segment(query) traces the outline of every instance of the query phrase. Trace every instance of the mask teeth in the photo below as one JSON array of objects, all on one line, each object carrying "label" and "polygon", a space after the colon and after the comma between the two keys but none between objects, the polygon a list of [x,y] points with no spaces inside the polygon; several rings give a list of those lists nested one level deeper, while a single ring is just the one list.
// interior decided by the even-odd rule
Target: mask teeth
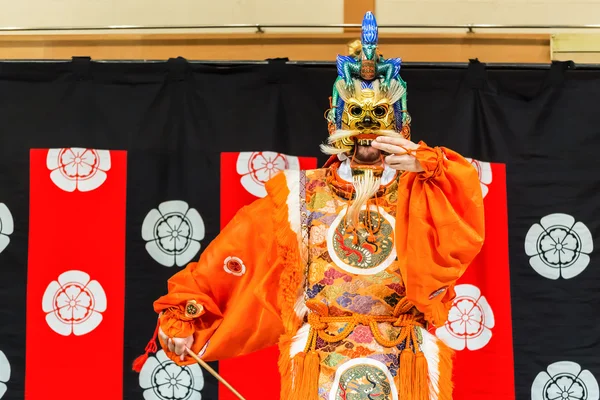
[{"label": "mask teeth", "polygon": [[371,145],[372,141],[372,139],[357,139],[357,143],[360,145],[364,146],[368,146]]}]

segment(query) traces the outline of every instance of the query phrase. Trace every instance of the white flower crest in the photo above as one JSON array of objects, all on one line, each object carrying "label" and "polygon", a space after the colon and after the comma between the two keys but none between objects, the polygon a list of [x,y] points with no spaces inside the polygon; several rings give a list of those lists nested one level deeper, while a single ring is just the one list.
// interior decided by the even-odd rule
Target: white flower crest
[{"label": "white flower crest", "polygon": [[3,397],[7,390],[7,384],[10,379],[11,373],[11,369],[10,364],[5,354],[0,350],[0,399]]},{"label": "white flower crest", "polygon": [[204,387],[204,379],[201,368],[198,364],[192,364],[188,366],[181,367],[176,364],[166,356],[163,350],[159,350],[154,356],[149,357],[143,366],[139,376],[139,381],[140,387],[144,390],[143,395],[145,400],[201,400],[201,391]]},{"label": "white flower crest", "polygon": [[482,193],[482,197],[484,197],[488,194],[489,190],[488,185],[492,184],[492,168],[490,162],[484,162],[476,160],[469,158],[465,159],[470,162],[478,172]]},{"label": "white flower crest", "polygon": [[85,335],[99,326],[103,318],[102,314],[107,308],[107,300],[104,290],[98,281],[92,280],[87,273],[77,270],[71,270],[63,273],[54,281],[49,284],[44,293],[42,301],[42,308],[46,315],[46,320],[51,329],[60,335],[67,336],[73,334],[77,336]]},{"label": "white flower crest", "polygon": [[445,325],[436,330],[436,335],[450,347],[456,350],[463,350],[466,348],[472,351],[481,349],[487,345],[492,337],[492,329],[495,325],[495,320],[493,312],[487,300],[481,293],[479,288],[470,284],[464,284],[455,286],[456,296],[452,307],[449,312],[448,320]]},{"label": "white flower crest", "polygon": [[547,367],[547,371],[540,372],[536,377],[531,388],[531,400],[599,400],[600,396],[600,391],[598,383],[595,377],[587,370],[583,370],[579,364],[569,361],[560,361],[552,364]]},{"label": "white flower crest", "polygon": [[49,170],[51,171],[50,176],[51,180],[61,189],[68,192],[73,192],[76,190],[83,192],[91,191],[101,186],[107,180],[107,172],[111,167],[111,159],[109,150],[100,150],[84,148],[63,148],[59,149],[51,149],[48,151],[46,163]]},{"label": "white flower crest", "polygon": [[531,266],[537,273],[546,278],[555,280],[560,278],[571,279],[583,272],[590,263],[590,254],[593,250],[593,239],[590,231],[582,222],[577,222],[570,214],[554,213],[541,218],[540,223],[536,223],[531,226],[525,238],[525,252],[530,258],[529,262]]},{"label": "white flower crest", "polygon": [[230,256],[225,259],[224,264],[224,270],[228,273],[237,276],[242,276],[246,271],[246,266],[240,258]]},{"label": "white flower crest", "polygon": [[238,174],[241,175],[241,184],[250,194],[261,198],[266,196],[266,190],[264,186],[266,182],[278,173],[283,170],[300,169],[298,157],[290,156],[279,153],[267,151],[262,152],[241,152],[238,157],[236,169]]},{"label": "white flower crest", "polygon": [[13,233],[14,229],[14,221],[11,213],[7,206],[4,203],[0,203],[0,254],[7,247],[10,241],[9,236]]},{"label": "white flower crest", "polygon": [[178,200],[162,202],[157,208],[150,211],[145,218],[142,225],[142,236],[146,242],[146,248],[151,257],[160,264],[167,267],[177,266],[181,267],[187,265],[196,255],[200,250],[201,246],[200,241],[204,239],[205,227],[203,220],[197,210],[190,208],[186,202]]}]

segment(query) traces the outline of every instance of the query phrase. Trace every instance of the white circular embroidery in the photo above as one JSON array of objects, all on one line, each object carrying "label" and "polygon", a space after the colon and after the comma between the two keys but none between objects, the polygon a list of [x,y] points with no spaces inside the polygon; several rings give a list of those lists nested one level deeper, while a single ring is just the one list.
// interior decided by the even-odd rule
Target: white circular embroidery
[{"label": "white circular embroidery", "polygon": [[101,186],[107,180],[107,172],[111,167],[110,151],[84,148],[62,148],[60,149],[49,149],[47,156],[47,168],[51,171],[50,176],[51,180],[61,189],[68,192],[73,192],[76,190],[83,192],[91,191]]},{"label": "white circular embroidery", "polygon": [[8,360],[5,354],[0,350],[0,399],[3,397],[7,390],[7,384],[10,379],[11,373],[11,368]]},{"label": "white circular embroidery", "polygon": [[98,281],[90,280],[90,276],[85,272],[77,270],[71,270],[61,274],[56,281],[52,281],[45,290],[42,301],[42,308],[46,315],[46,320],[51,329],[60,335],[67,336],[73,334],[77,336],[85,335],[99,326],[103,318],[101,314],[107,310],[107,300],[104,290]]},{"label": "white circular embroidery", "polygon": [[178,200],[162,202],[157,209],[152,209],[145,218],[142,225],[142,236],[146,242],[146,248],[151,257],[157,262],[164,266],[169,267],[176,265],[180,267],[187,265],[196,255],[200,250],[201,246],[200,241],[204,239],[205,227],[203,220],[197,210],[190,208],[186,202]]},{"label": "white circular embroidery", "polygon": [[477,170],[480,182],[482,193],[482,197],[484,197],[488,194],[489,190],[488,185],[492,184],[492,168],[490,163],[476,160],[469,158],[465,159],[470,162],[475,168]]},{"label": "white circular embroidery", "polygon": [[261,152],[241,152],[238,157],[236,169],[238,174],[241,175],[241,184],[250,194],[261,198],[266,196],[266,190],[264,186],[266,182],[282,170],[292,170],[300,168],[298,157],[290,156],[279,153],[267,151]]},{"label": "white circular embroidery", "polygon": [[9,209],[4,203],[0,203],[0,254],[7,247],[10,241],[9,236],[13,233],[14,229],[14,223],[12,215]]},{"label": "white circular embroidery", "polygon": [[246,271],[246,266],[240,258],[236,257],[230,257],[225,258],[224,265],[224,270],[228,273],[237,276],[242,276]]},{"label": "white circular embroidery", "polygon": [[145,400],[201,400],[201,391],[204,387],[204,378],[200,367],[197,363],[182,367],[176,364],[166,356],[163,350],[159,350],[155,356],[150,356],[143,366],[139,376],[139,381],[140,387],[144,390],[143,395]]},{"label": "white circular embroidery", "polygon": [[555,280],[559,278],[570,279],[575,277],[584,271],[590,262],[590,254],[593,249],[593,239],[590,231],[582,222],[576,222],[571,215],[559,213],[544,216],[540,222],[531,226],[525,238],[525,252],[530,258],[529,262],[531,266],[537,273],[546,278]]},{"label": "white circular embroidery", "polygon": [[455,287],[456,295],[452,307],[449,312],[448,321],[441,327],[436,330],[436,335],[450,347],[459,351],[466,348],[473,351],[481,349],[489,343],[492,337],[492,329],[495,325],[495,319],[492,309],[478,287],[470,284],[462,284]]},{"label": "white circular embroidery", "polygon": [[[347,264],[340,256],[336,250],[336,243],[344,242],[344,238],[339,236],[338,227],[344,223],[344,218],[349,208],[345,206],[327,230],[327,245],[328,253],[334,263],[340,268],[349,273],[359,275],[374,275],[383,271],[395,261],[396,257],[396,249],[393,242],[394,238],[395,218],[383,210],[372,204],[369,209],[377,213],[383,217],[385,223],[387,223],[391,232],[387,237],[391,239],[389,252],[385,258],[381,259],[377,265],[370,268],[362,268]],[[372,265],[372,261],[373,253],[367,248],[354,245],[348,250],[360,255],[362,262],[366,265]],[[362,211],[368,210],[366,205],[361,208]]]},{"label": "white circular embroidery", "polygon": [[[387,382],[390,386],[391,391],[391,400],[398,400],[398,389],[397,389],[393,378],[387,366],[378,360],[367,358],[356,358],[345,362],[337,368],[332,387],[327,400],[336,400],[342,398],[346,398],[340,389],[340,381],[344,373],[351,368],[358,366],[362,366],[367,365],[375,368],[385,375]],[[368,399],[372,398],[367,391],[365,398],[360,391],[363,388],[355,386],[353,391],[357,399]],[[373,381],[364,385],[364,390],[373,389]],[[368,382],[368,377],[358,376],[355,380],[362,379]],[[389,399],[390,397],[385,397]]]},{"label": "white circular embroidery", "polygon": [[600,392],[598,383],[594,376],[587,370],[583,370],[579,364],[569,361],[560,361],[552,364],[547,367],[547,371],[540,372],[536,377],[531,388],[531,400],[599,400],[600,396]]}]

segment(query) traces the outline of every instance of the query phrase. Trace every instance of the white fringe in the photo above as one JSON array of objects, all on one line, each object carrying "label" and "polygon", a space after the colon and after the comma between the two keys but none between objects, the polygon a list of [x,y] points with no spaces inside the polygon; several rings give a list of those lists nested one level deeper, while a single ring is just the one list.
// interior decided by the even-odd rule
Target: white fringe
[{"label": "white fringe", "polygon": [[[377,103],[383,101],[387,101],[390,105],[395,103],[400,100],[403,95],[405,94],[406,90],[397,80],[391,80],[388,90],[382,90],[381,87],[380,80],[373,81],[374,102]],[[361,80],[357,79],[353,80],[353,85],[350,89],[346,87],[345,80],[341,79],[335,84],[340,98],[346,103],[352,100],[360,103],[360,102],[364,101],[361,84]]]},{"label": "white fringe", "polygon": [[439,378],[440,374],[439,369],[439,347],[438,345],[439,339],[423,328],[419,328],[423,337],[422,350],[428,363],[428,371],[430,382],[430,400],[438,400],[439,396]]},{"label": "white fringe", "polygon": [[306,346],[308,339],[309,335],[310,325],[305,323],[297,332],[295,336],[293,337],[292,342],[290,348],[290,359],[293,359],[296,354],[303,352]]},{"label": "white fringe", "polygon": [[370,170],[365,170],[364,174],[355,176],[353,176],[353,183],[356,193],[355,198],[350,206],[348,210],[348,217],[355,227],[358,226],[358,219],[360,210],[366,203],[378,190],[381,183],[381,179],[374,176],[373,172]]},{"label": "white fringe", "polygon": [[321,144],[320,147],[321,151],[326,154],[331,155],[336,155],[343,154],[351,150],[351,148],[338,148],[333,146]]}]

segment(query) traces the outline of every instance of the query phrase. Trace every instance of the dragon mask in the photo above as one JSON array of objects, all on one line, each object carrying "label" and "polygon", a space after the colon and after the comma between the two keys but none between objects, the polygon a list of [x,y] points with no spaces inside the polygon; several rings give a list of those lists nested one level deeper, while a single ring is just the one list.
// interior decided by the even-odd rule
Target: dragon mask
[{"label": "dragon mask", "polygon": [[406,84],[399,75],[401,63],[399,58],[385,59],[377,49],[378,31],[376,20],[372,12],[367,12],[363,20],[360,46],[353,44],[350,56],[338,55],[337,60],[337,68],[338,76],[334,84],[331,100],[331,107],[326,116],[328,122],[330,135],[327,143],[321,146],[322,151],[331,155],[336,155],[342,159],[348,157],[352,159],[353,170],[369,169],[379,171],[383,170],[383,155],[369,145],[379,135],[400,136],[410,140],[410,119],[406,105]]}]

